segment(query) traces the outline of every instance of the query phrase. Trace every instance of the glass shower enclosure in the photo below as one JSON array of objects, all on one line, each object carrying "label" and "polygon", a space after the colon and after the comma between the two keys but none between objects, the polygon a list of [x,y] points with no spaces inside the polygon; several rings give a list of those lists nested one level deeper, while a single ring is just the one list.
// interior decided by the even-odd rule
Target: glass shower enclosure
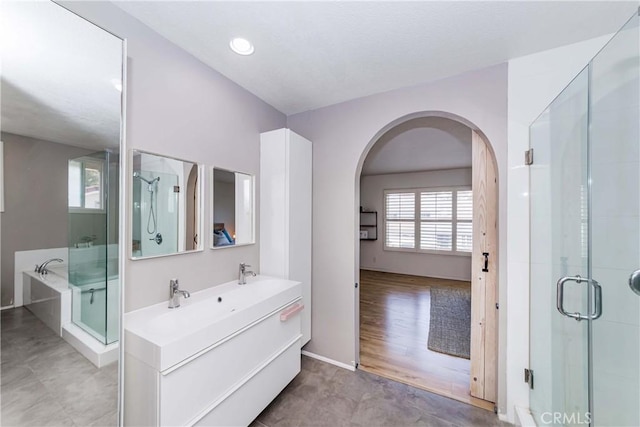
[{"label": "glass shower enclosure", "polygon": [[69,160],[69,206],[68,223],[69,253],[68,273],[69,285],[72,291],[72,322],[105,345],[118,341],[119,327],[118,233],[119,163],[119,155],[108,151],[104,151]]},{"label": "glass shower enclosure", "polygon": [[635,15],[564,90],[530,127],[530,146],[534,151],[534,163],[530,167],[530,368],[534,373],[530,398],[531,413],[538,425],[640,426],[640,273],[640,190],[640,48],[639,17]]}]

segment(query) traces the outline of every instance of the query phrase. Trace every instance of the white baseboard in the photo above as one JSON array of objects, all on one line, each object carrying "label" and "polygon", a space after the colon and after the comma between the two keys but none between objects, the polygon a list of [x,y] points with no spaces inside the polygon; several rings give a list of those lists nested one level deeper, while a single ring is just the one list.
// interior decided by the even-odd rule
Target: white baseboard
[{"label": "white baseboard", "polygon": [[7,305],[9,306],[0,307],[0,311],[7,310],[7,309],[11,309],[15,308],[14,305]]},{"label": "white baseboard", "polygon": [[306,356],[325,362],[339,367],[345,369],[352,371],[355,371],[355,367],[335,360],[304,350],[302,350],[301,353]]},{"label": "white baseboard", "polygon": [[445,277],[445,276],[429,274],[430,275],[419,275],[411,273],[400,271],[396,271],[389,269],[376,268],[367,266],[360,266],[360,269],[369,271],[378,272],[409,275],[421,277],[428,277],[437,279],[441,279],[459,281],[463,281],[468,282],[472,280],[470,278],[450,277]]}]

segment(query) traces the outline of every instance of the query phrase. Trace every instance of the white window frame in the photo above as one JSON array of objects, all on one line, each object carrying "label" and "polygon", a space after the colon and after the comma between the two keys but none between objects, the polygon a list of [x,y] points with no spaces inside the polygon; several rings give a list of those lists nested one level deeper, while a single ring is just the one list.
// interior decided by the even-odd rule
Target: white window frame
[{"label": "white window frame", "polygon": [[[419,215],[419,206],[417,206],[416,191],[415,189],[399,189],[395,190],[383,190],[383,228],[382,232],[383,236],[383,249],[386,250],[404,252],[416,252],[416,243],[419,242],[416,235],[416,215]],[[387,217],[387,194],[396,194],[399,193],[414,193],[414,215],[413,219],[395,219],[389,220]],[[388,237],[387,232],[387,222],[396,222],[413,224],[414,232],[414,248],[391,247],[387,246]]]},{"label": "white window frame", "polygon": [[[469,186],[451,186],[449,187],[431,187],[417,188],[385,189],[383,192],[383,250],[397,252],[408,252],[452,256],[460,256],[471,257],[472,252],[457,251],[457,223],[469,223],[473,224],[473,220],[457,220],[457,191],[470,191],[473,189]],[[400,248],[387,246],[387,194],[402,193],[411,193],[412,191],[415,195],[414,232],[414,248]],[[447,191],[452,192],[452,216],[450,220],[431,220],[425,221],[421,219],[421,193],[426,192],[445,192]],[[452,223],[452,250],[440,250],[420,249],[421,229],[422,222],[436,223],[437,222]],[[395,223],[398,220],[390,220]],[[411,222],[411,220],[405,220],[404,221]]]},{"label": "white window frame", "polygon": [[[100,176],[100,186],[101,208],[99,209],[73,206],[68,206],[68,213],[74,213],[97,214],[106,212],[106,200],[105,175],[107,166],[104,159],[98,159],[93,157],[85,156],[83,157],[69,159],[70,163],[72,161],[81,162],[82,166],[80,188],[81,203],[84,204],[85,201],[84,194],[85,176],[84,170],[87,162],[94,163],[102,163],[102,166]],[[67,205],[69,205],[69,201],[68,199]],[[68,190],[68,184],[67,186],[67,192]]]}]

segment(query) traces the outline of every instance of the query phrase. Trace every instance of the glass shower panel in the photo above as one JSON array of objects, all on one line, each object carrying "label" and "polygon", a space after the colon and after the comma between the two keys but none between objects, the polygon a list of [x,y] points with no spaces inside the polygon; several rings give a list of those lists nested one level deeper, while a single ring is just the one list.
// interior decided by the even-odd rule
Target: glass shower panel
[{"label": "glass shower panel", "polygon": [[589,132],[591,193],[591,277],[599,282],[602,288],[602,316],[592,322],[592,341],[593,425],[620,426],[640,426],[640,297],[629,288],[629,276],[640,267],[640,134],[639,130],[640,70],[638,18],[636,14],[590,63],[590,128]]},{"label": "glass shower panel", "polygon": [[[117,193],[114,198],[113,174],[117,172],[117,165],[113,163],[111,153],[104,151],[69,160],[69,219],[68,223],[69,251],[68,279],[72,292],[72,321],[99,341],[105,344],[117,340],[117,325],[110,337],[107,331],[109,322],[118,317],[118,305],[109,306],[108,290],[110,286],[117,290],[117,229],[113,239],[113,231],[109,226],[109,220],[113,221],[114,203],[117,209]],[[114,270],[112,258],[116,257]],[[111,248],[115,243],[116,249]]]},{"label": "glass shower panel", "polygon": [[[531,331],[530,368],[534,373],[534,387],[530,395],[530,409],[538,425],[582,425],[589,413],[588,378],[588,321],[579,321],[560,315],[556,309],[556,280],[566,276],[588,276],[587,253],[588,249],[587,192],[588,70],[584,69],[530,127],[530,144],[534,151],[535,162],[530,168],[530,283]],[[589,287],[583,283],[567,282],[564,288],[564,307],[569,313],[585,312],[589,306]],[[567,414],[568,418],[558,418],[555,414]]]},{"label": "glass shower panel", "polygon": [[118,341],[119,337],[120,289],[120,285],[118,273],[119,261],[119,177],[120,159],[119,154],[113,153],[109,153],[108,160],[108,172],[107,211],[107,250],[106,255],[107,259],[106,270],[107,277],[106,288],[107,295],[106,300],[107,307],[106,314],[106,343],[109,344]]},{"label": "glass shower panel", "polygon": [[[530,128],[530,142],[535,151],[535,164],[530,168],[531,262],[531,327],[530,364],[535,376],[534,388],[530,394],[532,412],[538,424],[613,426],[639,426],[640,420],[640,293],[633,290],[631,276],[640,272],[640,45],[639,16],[635,14]],[[564,284],[564,296],[555,281],[560,278]],[[581,317],[577,323],[570,318]]]}]

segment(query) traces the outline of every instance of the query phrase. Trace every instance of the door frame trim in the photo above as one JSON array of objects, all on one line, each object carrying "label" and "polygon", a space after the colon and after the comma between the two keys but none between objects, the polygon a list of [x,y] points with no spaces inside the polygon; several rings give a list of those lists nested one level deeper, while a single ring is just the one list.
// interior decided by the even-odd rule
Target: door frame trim
[{"label": "door frame trim", "polygon": [[[501,218],[499,209],[500,199],[500,176],[497,159],[493,146],[483,131],[472,122],[463,117],[456,114],[437,110],[431,110],[412,113],[400,117],[381,128],[369,142],[361,154],[356,171],[354,183],[355,187],[353,212],[354,216],[355,230],[359,230],[360,196],[360,181],[364,161],[375,143],[387,132],[393,128],[415,118],[440,117],[456,121],[468,127],[484,141],[495,168],[496,186],[496,245],[500,240],[500,222],[507,218]],[[360,286],[360,240],[354,234],[354,253],[355,257],[354,270],[354,293],[354,357],[353,364],[357,367],[360,363],[360,328],[359,324],[360,318]],[[500,313],[498,312],[496,318],[496,345],[495,352],[497,363],[495,382],[496,386],[496,407],[500,406],[500,372],[507,368],[500,363],[501,346],[500,337]],[[501,280],[499,268],[496,272],[496,301],[500,302],[501,292]],[[501,248],[497,248],[496,259],[499,260]]]}]

